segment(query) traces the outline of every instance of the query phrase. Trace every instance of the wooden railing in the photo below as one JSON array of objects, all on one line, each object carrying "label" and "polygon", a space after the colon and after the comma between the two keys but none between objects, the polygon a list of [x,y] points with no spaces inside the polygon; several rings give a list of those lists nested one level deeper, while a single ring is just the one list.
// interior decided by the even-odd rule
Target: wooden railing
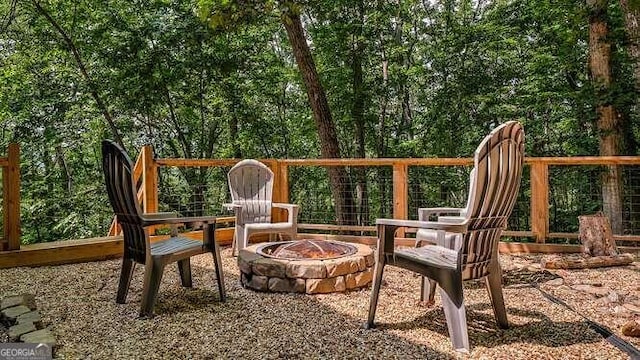
[{"label": "wooden railing", "polygon": [[[409,216],[408,202],[408,187],[409,167],[414,166],[469,166],[473,164],[473,158],[416,158],[406,159],[384,158],[378,159],[267,159],[260,160],[271,168],[275,175],[273,202],[289,202],[289,168],[300,166],[316,166],[325,167],[338,166],[361,167],[391,167],[393,184],[393,218],[406,220]],[[534,238],[537,244],[543,244],[550,238],[578,238],[578,233],[549,233],[549,166],[636,165],[640,165],[640,157],[621,157],[530,157],[525,159],[525,165],[530,166],[530,184],[531,188],[530,211],[531,229],[524,231],[506,231],[505,236]],[[179,158],[153,159],[151,147],[145,146],[136,163],[136,181],[141,180],[139,195],[145,212],[156,212],[158,207],[158,167],[208,167],[233,166],[239,159],[185,159]],[[374,230],[373,226],[346,226],[323,224],[299,224],[300,229],[335,231],[335,230],[368,231]],[[613,235],[616,240],[640,241],[640,234],[635,235]],[[274,218],[282,217],[285,215],[275,213]],[[115,222],[109,234],[114,234]],[[397,235],[403,237],[404,232]]]},{"label": "wooden railing", "polygon": [[7,250],[15,250],[20,249],[20,153],[19,145],[14,143],[9,144],[6,157],[0,159],[0,166],[2,169],[3,191],[2,203],[3,217],[3,236],[0,240],[0,251]]},{"label": "wooden railing", "polygon": [[[20,266],[35,266],[99,260],[122,256],[123,249],[122,238],[115,220],[107,237],[101,238],[72,240],[20,246],[20,183],[19,150],[17,144],[10,144],[6,158],[0,158],[3,178],[3,237],[0,241],[0,268]],[[505,235],[513,237],[528,237],[536,239],[536,243],[508,242],[500,243],[500,252],[580,252],[579,246],[545,243],[550,238],[578,238],[578,233],[549,233],[549,212],[550,166],[640,165],[640,157],[577,157],[555,158],[547,157],[542,158],[528,158],[524,161],[529,168],[530,195],[530,228],[525,231],[506,231]],[[275,175],[273,200],[277,202],[290,202],[290,169],[302,166],[313,166],[386,167],[392,169],[393,192],[392,197],[392,217],[399,219],[406,219],[413,215],[409,210],[409,168],[416,166],[471,166],[473,160],[469,158],[418,158],[412,159],[309,159],[261,160],[271,168]],[[158,212],[158,172],[161,167],[231,167],[238,159],[155,159],[151,146],[145,146],[138,157],[134,170],[134,176],[138,185],[138,197],[145,212]],[[348,226],[324,224],[299,224],[300,232],[324,230],[327,234],[303,234],[310,237],[339,238],[344,240],[375,244],[375,226]],[[230,244],[234,228],[222,226],[216,232],[216,239],[222,244]],[[345,231],[369,232],[370,236],[334,235],[328,233]],[[640,234],[628,235],[613,235],[616,240],[640,241]],[[640,253],[640,246],[621,250]],[[220,222],[232,223],[233,217],[225,217]],[[188,235],[201,238],[196,232]],[[285,214],[274,214],[276,218]],[[404,240],[397,241],[402,244]]]}]

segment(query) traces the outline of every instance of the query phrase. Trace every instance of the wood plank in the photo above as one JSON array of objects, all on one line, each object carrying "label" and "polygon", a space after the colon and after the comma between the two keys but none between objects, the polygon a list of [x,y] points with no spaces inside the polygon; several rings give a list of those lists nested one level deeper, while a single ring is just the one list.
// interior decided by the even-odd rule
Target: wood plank
[{"label": "wood plank", "polygon": [[640,157],[636,156],[583,156],[579,157],[525,157],[525,163],[529,164],[538,163],[543,163],[549,165],[640,165]]},{"label": "wood plank", "polygon": [[143,213],[158,213],[158,169],[155,162],[153,154],[153,149],[150,145],[142,146],[141,154],[142,162],[142,177],[143,199],[142,205],[143,205]]},{"label": "wood plank", "polygon": [[298,224],[298,229],[311,230],[336,231],[354,231],[373,232],[377,231],[375,226],[354,226],[340,225],[318,224]]},{"label": "wood plank", "polygon": [[166,158],[164,159],[156,159],[156,164],[159,166],[189,167],[202,167],[225,166],[233,166],[242,159],[196,159],[174,158]]},{"label": "wood plank", "polygon": [[[396,219],[404,220],[408,219],[408,166],[402,163],[393,165],[393,218]],[[398,237],[405,237],[405,228],[399,228],[396,233]]]},{"label": "wood plank", "polygon": [[[52,242],[28,245],[23,246],[22,249],[0,252],[0,268],[7,268],[23,266],[37,266],[65,264],[83,262],[103,260],[122,257],[123,248],[123,239],[121,235],[116,237],[108,237]],[[221,229],[216,229],[216,241],[221,245],[230,245],[233,234],[233,228],[223,228]],[[202,231],[196,231],[188,233],[181,234],[197,240],[202,240]],[[150,241],[154,242],[168,237],[166,236],[152,236]]]},{"label": "wood plank", "polygon": [[531,178],[531,200],[530,209],[532,230],[538,243],[544,243],[545,240],[549,231],[549,180],[548,165],[544,163],[536,162],[531,165],[531,170],[530,174]]},{"label": "wood plank", "polygon": [[134,185],[135,183],[137,187],[137,184],[141,178],[143,171],[143,158],[144,152],[141,151],[138,155],[134,164],[133,173]]},{"label": "wood plank", "polygon": [[500,241],[499,248],[499,252],[502,253],[576,253],[580,252],[580,245],[551,244],[531,243],[502,242]]},{"label": "wood plank", "polygon": [[[409,166],[450,166],[473,165],[473,158],[371,158],[367,159],[357,158],[344,158],[342,159],[282,159],[278,160],[268,159],[262,159],[261,162],[277,161],[288,166],[392,166],[396,164],[403,164]],[[528,165],[538,163],[550,165],[640,165],[640,157],[632,156],[585,156],[583,157],[526,157],[524,161]],[[176,166],[180,167],[191,166],[232,166],[241,159],[194,159],[174,158],[172,159],[156,159],[158,166]]]},{"label": "wood plank", "polygon": [[506,230],[502,232],[502,237],[534,237],[534,233],[531,231],[514,231]]},{"label": "wood plank", "polygon": [[[319,224],[315,224],[301,223],[297,225],[299,229],[308,230],[331,231],[352,231],[373,232],[377,231],[375,226],[349,226],[339,225]],[[504,231],[502,237],[533,237],[533,232],[529,231]],[[414,233],[417,231],[414,229],[406,229],[404,233]]]},{"label": "wood plank", "polygon": [[[284,167],[277,161],[269,163],[269,166],[274,175],[272,198],[273,203],[288,203],[288,182],[286,170],[281,169]],[[283,222],[287,220],[287,211],[284,209],[276,208],[272,208],[272,217],[274,222]]]},{"label": "wood plank", "polygon": [[371,158],[367,159],[359,158],[343,158],[341,159],[281,159],[281,163],[291,166],[321,166],[325,167],[330,166],[392,166],[396,165],[415,166],[450,166],[473,165],[473,158]]},{"label": "wood plank", "polygon": [[20,150],[19,145],[15,143],[11,143],[8,147],[8,152],[7,157],[8,161],[8,165],[2,168],[3,174],[3,238],[6,241],[8,250],[15,250],[20,249],[21,224],[20,213]]},{"label": "wood plank", "polygon": [[[553,232],[555,233],[551,233],[547,234],[547,238],[559,238],[576,239],[580,238],[578,233],[569,233]],[[613,239],[617,241],[630,241],[639,242],[640,240],[640,236],[638,235],[613,235]]]}]

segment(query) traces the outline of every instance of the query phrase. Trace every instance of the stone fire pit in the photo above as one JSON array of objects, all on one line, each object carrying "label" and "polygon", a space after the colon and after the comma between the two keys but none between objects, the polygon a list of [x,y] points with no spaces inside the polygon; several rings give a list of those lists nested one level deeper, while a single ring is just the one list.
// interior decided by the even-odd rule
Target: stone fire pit
[{"label": "stone fire pit", "polygon": [[371,283],[374,263],[373,251],[368,245],[355,244],[326,240],[299,240],[295,241],[256,244],[240,250],[238,257],[238,265],[241,272],[241,281],[244,287],[260,291],[316,294],[321,293],[341,292],[366,286]]}]

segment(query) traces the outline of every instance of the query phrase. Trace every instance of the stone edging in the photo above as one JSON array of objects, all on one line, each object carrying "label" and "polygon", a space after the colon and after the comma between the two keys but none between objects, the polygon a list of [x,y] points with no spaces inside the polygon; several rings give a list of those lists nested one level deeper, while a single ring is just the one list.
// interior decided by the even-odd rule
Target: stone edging
[{"label": "stone edging", "polygon": [[0,320],[7,328],[8,337],[10,342],[21,342],[25,343],[48,344],[53,349],[56,345],[55,337],[49,328],[43,328],[43,323],[39,312],[37,309],[35,298],[33,294],[23,294],[21,295],[13,295],[4,297],[0,302]]}]

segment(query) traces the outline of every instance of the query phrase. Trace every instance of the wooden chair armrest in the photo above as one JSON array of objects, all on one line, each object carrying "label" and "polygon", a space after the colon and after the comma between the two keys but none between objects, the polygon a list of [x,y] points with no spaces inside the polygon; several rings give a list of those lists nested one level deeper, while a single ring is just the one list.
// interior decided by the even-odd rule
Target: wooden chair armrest
[{"label": "wooden chair armrest", "polygon": [[233,211],[237,209],[241,209],[242,207],[242,205],[241,204],[233,203],[225,203],[227,204],[223,204],[223,208],[224,208],[227,210]]},{"label": "wooden chair armrest", "polygon": [[418,216],[420,221],[429,221],[429,217],[434,215],[439,216],[447,214],[454,214],[459,216],[464,209],[460,208],[440,207],[435,208],[418,208]]},{"label": "wooden chair armrest", "polygon": [[193,217],[188,217],[156,218],[156,219],[143,216],[143,226],[170,224],[187,224],[200,223],[207,224],[216,222],[217,217],[213,216]]},{"label": "wooden chair armrest", "polygon": [[[395,233],[398,228],[431,229],[437,231],[438,235],[436,242],[437,246],[442,246],[445,242],[445,236],[447,232],[452,233],[464,233],[467,228],[467,223],[447,223],[422,221],[391,219],[377,219],[376,221],[378,236],[378,246],[377,250],[379,259],[385,256],[393,256],[394,252]],[[462,246],[457,243],[455,247]],[[460,249],[452,249],[457,251]]]},{"label": "wooden chair armrest", "polygon": [[157,213],[145,213],[144,216],[147,219],[154,219],[152,220],[158,219],[173,218],[178,217],[176,213],[172,212],[159,212]]},{"label": "wooden chair armrest", "polygon": [[281,203],[273,203],[272,206],[273,207],[286,209],[288,214],[288,222],[293,223],[297,222],[297,217],[299,209],[299,206],[295,204]]},{"label": "wooden chair armrest", "polygon": [[466,232],[467,226],[467,222],[457,223],[446,223],[442,222],[422,221],[409,220],[389,219],[376,219],[376,225],[388,226],[392,226],[396,228],[402,227],[407,228],[423,229],[442,230],[446,232],[461,233]]}]

